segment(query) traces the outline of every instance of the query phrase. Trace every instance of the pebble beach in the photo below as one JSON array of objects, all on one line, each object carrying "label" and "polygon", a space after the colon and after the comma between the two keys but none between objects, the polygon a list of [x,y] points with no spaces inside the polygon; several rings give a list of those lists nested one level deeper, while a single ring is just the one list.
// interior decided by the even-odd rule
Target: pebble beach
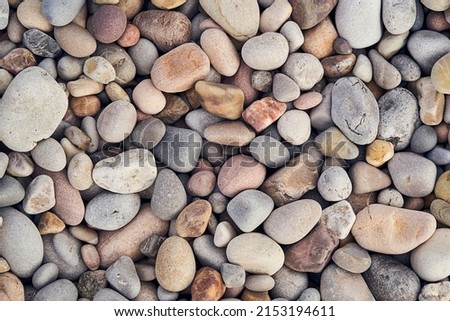
[{"label": "pebble beach", "polygon": [[450,0],[0,0],[0,301],[450,301]]}]

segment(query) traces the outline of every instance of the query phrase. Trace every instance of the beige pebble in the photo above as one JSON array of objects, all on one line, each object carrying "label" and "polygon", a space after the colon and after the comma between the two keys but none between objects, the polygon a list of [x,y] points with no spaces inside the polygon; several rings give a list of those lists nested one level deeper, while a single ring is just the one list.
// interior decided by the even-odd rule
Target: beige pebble
[{"label": "beige pebble", "polygon": [[288,20],[291,15],[292,11],[292,6],[288,1],[282,0],[275,0],[272,5],[267,8],[261,13],[259,29],[262,33],[267,32],[275,32]]},{"label": "beige pebble", "polygon": [[82,78],[72,81],[67,82],[67,88],[71,96],[76,97],[81,97],[91,95],[95,95],[103,91],[104,87],[104,85],[94,80],[87,78]]},{"label": "beige pebble", "polygon": [[394,145],[390,142],[382,140],[377,139],[367,146],[365,158],[367,163],[373,166],[377,167],[381,166],[391,159],[394,155]]},{"label": "beige pebble", "polygon": [[180,6],[185,3],[186,3],[187,0],[151,0],[151,3],[158,8],[168,10],[176,8]]},{"label": "beige pebble", "polygon": [[60,144],[62,147],[64,151],[66,158],[68,164],[73,157],[77,154],[83,152],[83,150],[77,148],[70,140],[65,137],[61,139]]},{"label": "beige pebble", "polygon": [[235,121],[225,121],[214,124],[207,127],[204,132],[204,136],[208,141],[224,145],[233,146],[243,146],[247,145],[254,139],[256,135],[254,131],[241,121],[237,120]]},{"label": "beige pebble", "polygon": [[302,93],[293,103],[295,108],[302,110],[307,110],[315,107],[319,105],[322,101],[323,97],[321,93],[319,92],[315,92],[311,91],[311,92]]},{"label": "beige pebble", "polygon": [[[1,274],[0,275],[0,301],[3,301],[5,299],[11,301],[25,301],[25,290],[21,280],[14,274],[10,272],[6,272]],[[3,292],[4,296],[1,300],[1,292]]]},{"label": "beige pebble", "polygon": [[216,184],[216,178],[215,174],[211,171],[207,170],[201,170],[192,175],[188,182],[187,189],[190,194],[194,196],[205,197],[212,193],[214,188]]},{"label": "beige pebble", "polygon": [[68,165],[67,173],[70,184],[76,189],[81,191],[89,188],[93,184],[92,173],[93,167],[93,163],[91,159],[87,154],[83,153],[78,153],[72,158]]},{"label": "beige pebble", "polygon": [[41,235],[56,234],[62,232],[65,228],[65,223],[55,214],[51,212],[46,212],[41,215],[38,225],[38,228]]},{"label": "beige pebble", "polygon": [[111,103],[102,110],[97,120],[97,129],[100,136],[108,142],[115,143],[122,141],[130,135],[137,121],[137,116],[135,107],[129,102],[122,100],[118,100]]},{"label": "beige pebble", "polygon": [[133,102],[141,111],[147,114],[153,115],[161,112],[166,105],[166,99],[163,93],[153,85],[152,79],[145,79],[140,82],[134,89],[132,93]]},{"label": "beige pebble", "polygon": [[78,149],[85,150],[90,146],[91,142],[91,138],[79,128],[76,126],[71,126],[67,128],[66,128],[64,132],[65,136],[69,139],[71,143],[77,147]]},{"label": "beige pebble", "polygon": [[17,11],[17,15],[18,19],[23,26],[28,29],[38,29],[44,32],[50,32],[53,30],[53,26],[47,20],[42,13],[42,0],[26,0],[19,4]]},{"label": "beige pebble", "polygon": [[115,69],[109,61],[104,58],[100,56],[95,56],[87,59],[84,63],[83,70],[84,74],[93,80],[105,85],[114,80],[116,77]]},{"label": "beige pebble", "polygon": [[309,53],[315,56],[316,58],[321,59],[331,55],[334,51],[333,46],[334,41],[338,38],[338,34],[330,18],[328,17],[312,28],[307,30],[303,31],[304,38],[304,42],[302,46],[303,52]]},{"label": "beige pebble", "polygon": [[97,47],[97,44],[95,39],[89,31],[82,27],[74,23],[71,23],[67,25],[62,27],[55,27],[54,34],[56,40],[63,50],[72,56],[78,58],[88,57],[94,53]]},{"label": "beige pebble", "polygon": [[124,100],[130,102],[130,98],[127,93],[118,83],[114,82],[109,82],[105,87],[106,94],[107,94],[111,101],[122,100]]},{"label": "beige pebble", "polygon": [[10,152],[9,155],[9,161],[8,165],[6,169],[6,173],[12,176],[19,177],[28,177],[33,173],[34,169],[34,165],[33,161],[26,153],[18,152]]},{"label": "beige pebble", "polygon": [[2,257],[0,257],[0,274],[3,273],[10,271],[10,267],[7,261]]},{"label": "beige pebble", "polygon": [[100,265],[100,257],[95,246],[91,244],[86,244],[81,247],[80,251],[83,261],[86,265],[91,271],[94,271],[98,269]]},{"label": "beige pebble", "polygon": [[24,211],[28,214],[39,214],[47,211],[51,209],[56,204],[55,195],[54,185],[52,180],[49,176],[45,175],[38,175],[31,181],[27,187],[25,196],[22,203]]},{"label": "beige pebble", "polygon": [[82,224],[79,225],[70,227],[69,230],[70,234],[77,239],[84,242],[95,245],[98,243],[98,236],[97,232],[93,229],[86,226]]}]

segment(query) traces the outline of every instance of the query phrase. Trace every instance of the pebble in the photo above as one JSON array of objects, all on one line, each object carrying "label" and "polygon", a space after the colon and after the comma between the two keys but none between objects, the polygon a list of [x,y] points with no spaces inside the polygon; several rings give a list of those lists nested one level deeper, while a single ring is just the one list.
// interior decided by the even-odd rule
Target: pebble
[{"label": "pebble", "polygon": [[427,240],[434,232],[436,228],[436,222],[433,216],[425,212],[398,208],[379,204],[371,204],[357,214],[356,221],[352,228],[352,233],[355,239],[360,246],[367,250],[385,254],[402,254],[411,251]]},{"label": "pebble", "polygon": [[66,156],[62,147],[60,143],[56,140],[51,137],[40,141],[31,151],[31,156],[36,164],[37,165],[49,171],[56,172],[63,170],[67,163]]},{"label": "pebble", "polygon": [[428,30],[420,30],[413,33],[409,38],[407,44],[407,48],[411,56],[418,64],[425,75],[430,75],[433,65],[443,56],[450,51],[450,40],[444,35],[434,31]]},{"label": "pebble", "polygon": [[336,52],[336,53],[346,55],[351,54],[353,50],[351,46],[347,40],[339,37],[333,43],[333,47]]},{"label": "pebble", "polygon": [[194,196],[205,197],[212,193],[216,184],[216,177],[214,173],[210,171],[206,170],[202,170],[192,175],[188,182],[187,189],[190,194]]},{"label": "pebble", "polygon": [[448,301],[450,298],[450,282],[448,281],[440,281],[442,282],[427,284],[422,287],[422,288],[418,298],[419,301]]},{"label": "pebble", "polygon": [[293,12],[292,17],[295,22],[297,22],[301,29],[309,29],[313,27],[326,18],[334,8],[338,2],[336,0],[318,1],[313,0],[307,1],[294,0],[290,2],[293,8]]},{"label": "pebble", "polygon": [[80,252],[83,261],[86,266],[92,271],[98,270],[100,266],[100,258],[97,250],[94,245],[90,244],[86,244],[81,247]]},{"label": "pebble", "polygon": [[311,123],[310,119],[308,115],[305,111],[299,110],[289,110],[282,115],[279,119],[277,123],[277,129],[282,138],[286,141],[294,145],[300,145],[306,142],[309,138],[311,134]]},{"label": "pebble", "polygon": [[[134,17],[133,22],[138,28],[142,37],[150,40],[161,52],[168,52],[179,47],[183,44],[188,43],[191,39],[191,22],[183,13],[175,11],[157,10],[147,10],[139,13]],[[171,28],[166,28],[169,24]],[[188,54],[185,58],[190,58]],[[190,46],[194,46],[194,44],[190,44]],[[187,72],[185,76],[189,75]]]},{"label": "pebble", "polygon": [[115,70],[113,66],[109,61],[104,58],[100,56],[95,56],[87,59],[84,63],[83,70],[84,74],[93,80],[103,84],[107,84],[115,79],[116,75]]},{"label": "pebble", "polygon": [[128,299],[127,298],[116,291],[109,288],[102,288],[97,292],[93,298],[93,301],[128,301]]},{"label": "pebble", "polygon": [[166,126],[166,133],[161,141],[153,150],[155,157],[171,169],[180,173],[188,173],[194,169],[200,157],[202,146],[202,138],[196,131],[188,129],[171,126]]},{"label": "pebble", "polygon": [[298,24],[293,21],[286,21],[282,26],[279,32],[285,37],[288,42],[289,49],[289,53],[293,53],[300,49],[304,42],[304,36]]},{"label": "pebble", "polygon": [[1,301],[25,301],[25,291],[24,286],[19,278],[11,272],[0,273],[0,277],[1,297]]},{"label": "pebble", "polygon": [[246,123],[250,124],[257,132],[261,132],[272,124],[279,119],[285,112],[287,108],[286,104],[277,100],[276,98],[270,97],[266,97],[259,100],[254,101],[250,106],[248,106],[242,114],[242,117]]},{"label": "pebble", "polygon": [[19,152],[9,152],[9,162],[7,166],[6,173],[12,176],[19,177],[29,177],[33,172],[35,168],[34,164],[32,160],[27,153]]},{"label": "pebble", "polygon": [[318,149],[324,156],[329,157],[340,159],[354,159],[358,157],[359,153],[358,147],[349,140],[345,136],[337,127],[333,126],[323,131],[314,138],[315,145]]},{"label": "pebble", "polygon": [[99,186],[111,192],[124,194],[131,193],[136,193],[144,190],[152,185],[157,175],[157,170],[154,157],[152,153],[145,149],[133,149],[122,153],[114,157],[107,158],[100,161],[95,164],[92,174],[94,182]]},{"label": "pebble", "polygon": [[181,237],[185,238],[190,237],[198,237],[205,233],[207,228],[208,222],[212,213],[212,209],[211,205],[208,201],[201,199],[194,201],[185,207],[179,214],[176,219],[175,226],[176,233]]},{"label": "pebble", "polygon": [[284,165],[289,161],[290,155],[289,151],[280,141],[273,137],[269,135],[262,135],[258,136],[252,140],[249,146],[249,151],[252,156],[258,161],[266,166],[270,168],[278,168]]},{"label": "pebble", "polygon": [[290,102],[296,100],[300,95],[300,90],[298,86],[295,81],[290,78],[282,73],[276,73],[273,79],[273,94],[275,99],[281,102]]},{"label": "pebble", "polygon": [[9,160],[9,159],[8,155],[2,152],[0,152],[0,179],[3,178],[6,172],[8,166]]},{"label": "pebble", "polygon": [[161,9],[166,9],[168,10],[176,8],[186,3],[186,0],[153,0],[151,1],[153,5]]},{"label": "pebble", "polygon": [[361,274],[353,273],[347,271],[331,263],[322,273],[320,285],[320,291],[322,300],[327,301],[376,301],[368,286]]},{"label": "pebble", "polygon": [[94,165],[91,159],[87,154],[83,153],[79,153],[73,156],[68,165],[67,172],[68,179],[71,185],[76,189],[81,191],[90,188],[94,183],[92,177],[92,173]]},{"label": "pebble", "polygon": [[398,35],[394,35],[386,32],[383,37],[378,44],[376,51],[383,57],[386,59],[389,59],[399,52],[405,45],[408,39],[409,33],[410,32],[406,32]]},{"label": "pebble", "polygon": [[370,60],[367,56],[363,54],[359,54],[357,57],[355,64],[352,71],[354,75],[362,80],[367,83],[368,83],[372,80],[373,74],[372,62]]},{"label": "pebble", "polygon": [[190,109],[189,105],[180,97],[176,95],[166,93],[164,96],[166,100],[166,104],[164,108],[158,113],[154,115],[154,117],[160,119],[163,123],[168,125],[176,123],[180,119],[187,114]]},{"label": "pebble", "polygon": [[307,151],[309,152],[303,153],[296,157],[286,166],[279,169],[266,179],[261,187],[262,191],[271,196],[275,203],[278,207],[283,205],[300,199],[306,192],[315,188],[319,177],[318,167],[321,159],[317,150],[311,149]]},{"label": "pebble", "polygon": [[346,55],[336,55],[327,57],[321,60],[321,63],[324,69],[324,76],[332,78],[343,77],[351,72],[356,62],[356,56],[353,54],[348,54]]},{"label": "pebble", "polygon": [[411,0],[405,1],[399,4],[392,0],[384,0],[382,8],[382,17],[383,23],[388,32],[392,34],[400,34],[409,31],[412,27],[416,19],[416,4],[415,0]]},{"label": "pebble", "polygon": [[178,299],[179,295],[179,293],[177,292],[173,292],[165,290],[163,287],[159,286],[157,290],[157,294],[159,301],[175,301]]},{"label": "pebble", "polygon": [[39,223],[38,224],[38,228],[41,235],[55,234],[60,232],[64,230],[66,226],[65,225],[63,221],[55,214],[51,212],[44,212],[40,217]]},{"label": "pebble", "polygon": [[285,264],[288,267],[296,271],[303,272],[319,273],[324,270],[331,259],[331,255],[338,245],[338,239],[336,235],[325,227],[323,224],[319,224],[305,237],[299,241],[286,247],[284,253],[286,257]]},{"label": "pebble", "polygon": [[305,199],[296,201],[273,210],[264,222],[264,232],[278,243],[283,245],[295,243],[305,237],[319,221],[322,211],[322,209],[319,203],[313,200],[309,200]]},{"label": "pebble", "polygon": [[134,104],[144,113],[153,115],[161,112],[166,105],[166,99],[161,91],[156,88],[153,84],[152,79],[145,79],[138,84],[133,90],[132,96]]},{"label": "pebble", "polygon": [[148,236],[155,234],[161,236],[167,234],[169,224],[166,222],[159,219],[152,211],[149,204],[141,204],[141,208],[139,212],[132,221],[117,231],[101,231],[99,234],[98,244],[96,246],[101,259],[101,267],[106,268],[116,261],[119,257],[125,255],[136,261],[144,256],[140,251],[140,245]]},{"label": "pebble", "polygon": [[265,32],[246,41],[242,47],[241,54],[243,61],[251,68],[257,70],[273,70],[282,66],[287,60],[289,53],[289,46],[285,37],[279,33],[275,32]]},{"label": "pebble", "polygon": [[320,219],[320,223],[323,224],[338,237],[338,239],[342,240],[346,239],[349,234],[354,223],[356,218],[354,211],[351,204],[347,200],[342,200],[327,207],[323,209]]},{"label": "pebble", "polygon": [[[11,272],[20,278],[30,278],[36,270],[40,267],[43,259],[43,245],[41,237],[37,228],[30,219],[16,209],[8,207],[2,207],[0,210],[0,216],[3,220],[0,236],[0,250],[2,257],[6,259],[11,268]],[[26,234],[26,238],[22,237]]]},{"label": "pebble", "polygon": [[446,165],[450,163],[450,151],[443,147],[437,146],[427,153],[426,157],[437,165]]},{"label": "pebble", "polygon": [[96,51],[97,47],[96,39],[93,36],[88,30],[72,22],[67,25],[60,27],[55,27],[54,31],[54,35],[55,39],[63,51],[72,56],[76,58],[82,58],[87,57],[91,55]]},{"label": "pebble", "polygon": [[54,207],[56,203],[54,187],[53,181],[50,176],[44,175],[39,175],[32,180],[27,187],[26,191],[25,196],[22,203],[23,209],[27,214],[39,214],[47,211]]},{"label": "pebble", "polygon": [[333,253],[332,258],[333,262],[338,266],[343,269],[349,272],[357,274],[362,273],[368,270],[371,266],[372,261],[371,257],[367,251],[359,246],[357,243],[347,243],[347,244],[339,248]]},{"label": "pebble", "polygon": [[250,233],[244,233],[237,236],[231,240],[226,249],[226,254],[229,262],[233,264],[237,264],[243,267],[246,272],[257,274],[265,274],[272,275],[278,271],[283,265],[285,256],[281,247],[277,243],[267,236],[263,234],[255,232]]},{"label": "pebble", "polygon": [[90,137],[79,128],[76,126],[70,126],[65,129],[64,133],[65,137],[69,140],[71,144],[73,144],[76,148],[85,151],[89,145],[90,145],[91,141]]},{"label": "pebble", "polygon": [[39,67],[30,67],[19,73],[12,81],[3,95],[0,105],[0,138],[5,145],[11,149],[17,151],[26,152],[32,150],[38,142],[52,135],[67,110],[68,104],[67,96],[64,91],[52,77],[43,69]]},{"label": "pebble", "polygon": [[2,0],[0,3],[0,12],[1,10],[0,19],[0,30],[3,30],[7,28],[9,21],[9,5],[8,1],[4,0]]},{"label": "pebble", "polygon": [[378,0],[365,1],[355,5],[353,1],[349,0],[342,1],[339,1],[336,7],[336,27],[338,32],[341,37],[346,39],[354,49],[360,49],[370,47],[379,41],[382,36],[382,31],[381,12],[382,2]]},{"label": "pebble", "polygon": [[321,104],[323,97],[321,93],[317,92],[306,92],[308,93],[304,93],[293,102],[295,108],[302,110],[307,110],[315,107]]},{"label": "pebble", "polygon": [[371,143],[376,137],[378,131],[379,119],[379,110],[377,102],[373,95],[364,83],[356,77],[340,78],[334,85],[332,93],[332,99],[331,114],[333,121],[346,137],[356,144],[363,145]]},{"label": "pebble", "polygon": [[141,203],[140,198],[138,194],[118,194],[105,191],[96,196],[86,205],[85,218],[87,224],[93,228],[101,230],[114,231],[119,229],[127,224],[135,217],[139,210]]},{"label": "pebble", "polygon": [[252,79],[251,77],[252,87],[255,89],[262,92],[268,92],[272,89],[273,79],[272,72],[268,71],[261,71],[257,70],[252,73]]},{"label": "pebble", "polygon": [[2,96],[13,79],[13,77],[7,70],[3,69],[0,72],[0,93]]},{"label": "pebble", "polygon": [[70,227],[69,230],[70,234],[74,237],[84,242],[95,245],[98,244],[98,235],[96,231],[84,225],[80,224],[80,225]]},{"label": "pebble", "polygon": [[37,29],[30,29],[23,33],[23,42],[24,46],[36,55],[42,57],[46,57],[55,58],[61,54],[61,48],[55,40],[51,37],[45,33]]},{"label": "pebble", "polygon": [[231,240],[232,239],[237,235],[236,231],[230,223],[226,221],[222,221],[224,222],[221,222],[217,225],[216,230],[214,234],[214,245],[218,247],[226,247]]},{"label": "pebble", "polygon": [[62,0],[56,1],[46,0],[42,0],[42,13],[48,22],[54,26],[63,26],[68,24],[75,19],[76,16],[82,8],[86,1],[81,0],[77,0],[67,3]]},{"label": "pebble", "polygon": [[214,237],[209,234],[204,234],[193,241],[192,245],[195,255],[199,262],[203,266],[209,266],[219,271],[222,265],[228,262],[226,254],[226,249],[215,246],[214,241]]},{"label": "pebble", "polygon": [[275,284],[270,292],[271,298],[280,298],[293,301],[297,299],[300,295],[308,286],[308,278],[306,273],[300,272],[295,271],[289,268],[285,264],[271,277],[275,280]]},{"label": "pebble", "polygon": [[133,46],[136,45],[140,38],[140,32],[138,28],[138,27],[133,24],[129,23],[128,22],[124,32],[121,37],[117,40],[117,42],[121,47],[128,48]]},{"label": "pebble", "polygon": [[349,171],[349,175],[351,180],[353,184],[353,192],[357,194],[362,194],[381,190],[390,186],[392,182],[390,176],[385,173],[381,170],[365,162],[359,161],[350,167]]},{"label": "pebble", "polygon": [[260,187],[264,180],[266,175],[266,168],[252,157],[244,155],[237,155],[228,159],[222,166],[219,172],[217,180],[217,186],[221,193],[228,197],[233,197],[244,190],[251,189],[256,189]]},{"label": "pebble", "polygon": [[101,103],[97,96],[93,95],[78,97],[69,97],[69,107],[74,114],[78,117],[93,116],[97,115],[100,110]]},{"label": "pebble", "polygon": [[240,64],[240,57],[231,40],[223,30],[211,28],[213,29],[208,29],[203,32],[200,38],[200,43],[202,48],[209,57],[211,65],[223,76],[230,77],[236,73]]},{"label": "pebble", "polygon": [[431,126],[438,125],[443,119],[445,104],[445,99],[444,94],[440,93],[436,91],[433,85],[430,77],[424,77],[416,81],[415,84],[416,95],[418,99],[419,107],[419,113],[421,121],[425,124]]},{"label": "pebble", "polygon": [[194,279],[196,271],[196,266],[194,254],[190,245],[185,239],[177,236],[171,236],[164,241],[161,246],[156,257],[155,270],[157,280],[162,287],[168,291],[177,292],[184,290],[191,284]]},{"label": "pebble", "polygon": [[363,275],[372,293],[377,301],[416,301],[421,288],[421,283],[416,273],[406,266],[397,261],[393,258],[389,256],[380,254],[371,254],[372,262],[369,269],[363,273]]},{"label": "pebble", "polygon": [[131,134],[131,139],[134,144],[140,148],[145,148],[150,150],[160,143],[164,136],[166,131],[166,127],[164,123],[160,120],[154,117],[150,117],[146,119],[138,122],[134,128]]},{"label": "pebble", "polygon": [[59,272],[58,266],[55,264],[50,262],[45,264],[44,264],[37,269],[33,275],[32,279],[32,283],[33,287],[37,290],[39,290],[49,284],[57,280]]},{"label": "pebble", "polygon": [[431,72],[431,80],[435,89],[439,92],[441,93],[448,94],[450,93],[450,88],[447,83],[448,64],[450,60],[450,55],[446,54],[438,60],[437,61],[433,66]]},{"label": "pebble", "polygon": [[61,278],[47,285],[38,291],[34,297],[34,301],[76,301],[78,297],[78,292],[77,288],[74,283],[69,280]]},{"label": "pebble", "polygon": [[227,288],[235,288],[243,286],[245,283],[246,277],[246,273],[245,271],[241,266],[233,264],[228,263],[224,263],[221,267],[220,272],[221,272],[221,276],[224,283]]},{"label": "pebble", "polygon": [[28,0],[20,3],[18,6],[16,11],[17,17],[21,25],[27,29],[31,29],[35,28],[40,30],[44,32],[51,32],[53,29],[53,27],[43,14],[42,9],[42,0]]},{"label": "pebble", "polygon": [[447,10],[450,6],[450,5],[449,1],[445,0],[432,1],[430,0],[421,0],[421,3],[424,5],[429,9],[434,11],[438,11],[438,12]]},{"label": "pebble", "polygon": [[206,0],[200,0],[199,2],[202,9],[219,25],[232,37],[239,41],[244,41],[256,35],[260,22],[260,11],[257,0],[245,0],[239,1],[233,0],[229,1],[219,0],[221,1],[210,2]]},{"label": "pebble", "polygon": [[87,271],[81,275],[77,286],[79,291],[80,298],[85,298],[91,300],[93,300],[100,291],[106,290],[115,291],[107,287],[107,281],[105,275],[105,270],[98,270],[96,271]]},{"label": "pebble", "polygon": [[419,79],[421,75],[421,71],[419,66],[411,57],[404,54],[397,54],[389,61],[400,73],[402,77],[402,81],[415,81]]},{"label": "pebble", "polygon": [[272,211],[274,207],[273,200],[266,194],[260,191],[251,189],[244,190],[231,199],[227,206],[227,212],[241,231],[246,232],[253,232],[257,227],[263,223]]},{"label": "pebble", "polygon": [[324,72],[323,68],[319,60],[314,55],[307,53],[302,53],[296,52],[289,55],[285,63],[282,67],[282,72],[289,77],[295,81],[299,87],[301,91],[309,90],[317,83],[323,78]]},{"label": "pebble", "polygon": [[403,152],[399,153],[396,153],[388,163],[388,168],[394,185],[399,192],[406,196],[413,197],[423,197],[428,195],[433,191],[436,178],[436,165],[431,161],[420,155],[409,152]]},{"label": "pebble", "polygon": [[187,197],[185,189],[179,178],[172,170],[166,168],[161,170],[156,178],[153,189],[153,194],[151,200],[151,208],[155,215],[160,219],[164,221],[169,221],[176,218],[181,211],[187,204]]},{"label": "pebble", "polygon": [[149,40],[141,37],[135,45],[128,48],[128,52],[133,61],[135,65],[137,74],[141,76],[145,76],[149,75],[153,65],[156,60],[159,56],[158,50],[154,44]]},{"label": "pebble", "polygon": [[450,226],[450,204],[447,202],[440,199],[437,199],[433,200],[430,206],[430,211],[433,215],[438,221],[439,222],[447,226]]},{"label": "pebble", "polygon": [[401,81],[401,75],[399,71],[391,64],[380,55],[374,48],[369,51],[369,59],[371,60],[373,68],[373,78],[377,85],[386,90],[390,90],[395,88],[400,85]]},{"label": "pebble", "polygon": [[191,286],[191,291],[192,301],[217,301],[221,299],[225,292],[226,288],[224,283],[219,272],[210,267],[203,267],[198,270],[196,274],[193,282]]},{"label": "pebble", "polygon": [[10,206],[17,204],[23,200],[25,196],[25,190],[18,180],[8,175],[4,175],[0,180],[0,208]]},{"label": "pebble", "polygon": [[134,78],[136,74],[136,68],[133,61],[126,51],[125,49],[114,43],[110,44],[106,44],[98,43],[97,49],[94,54],[97,56],[101,56],[105,58],[112,64],[114,68],[116,73],[116,77],[114,81],[120,85],[125,85],[131,82]]},{"label": "pebble", "polygon": [[117,100],[107,105],[100,113],[97,120],[97,129],[100,136],[106,141],[112,143],[120,142],[129,136],[136,124],[137,116],[135,107],[130,103],[124,100]]},{"label": "pebble", "polygon": [[269,291],[273,288],[275,284],[275,280],[271,276],[265,275],[249,275],[246,279],[245,284],[245,288],[252,291],[258,292],[262,292]]},{"label": "pebble", "polygon": [[112,43],[116,41],[121,37],[125,30],[127,25],[127,19],[125,13],[122,9],[117,6],[113,5],[103,5],[96,10],[93,15],[91,23],[92,33],[95,39],[103,43]]},{"label": "pebble", "polygon": [[400,192],[393,188],[388,188],[379,192],[377,199],[377,203],[392,206],[399,207],[399,208],[403,207],[404,203],[404,201],[403,197]]},{"label": "pebble", "polygon": [[37,62],[32,52],[25,48],[15,48],[6,54],[0,61],[0,67],[1,67],[9,72],[14,75],[16,75],[25,69],[29,67],[36,66]]},{"label": "pebble", "polygon": [[106,278],[111,287],[129,299],[135,298],[139,294],[140,290],[140,281],[133,262],[131,258],[127,256],[123,256],[118,259],[107,269],[105,274]]},{"label": "pebble", "polygon": [[308,288],[304,291],[303,291],[298,300],[299,301],[321,301],[321,295],[319,291],[315,288]]},{"label": "pebble", "polygon": [[244,92],[239,88],[235,86],[205,81],[198,81],[195,85],[195,90],[198,99],[202,107],[208,112],[219,117],[232,120],[240,118],[243,110],[244,102]]},{"label": "pebble", "polygon": [[311,54],[320,59],[330,56],[334,53],[333,45],[335,40],[339,37],[335,27],[330,18],[327,18],[322,21],[311,29],[303,30],[304,42],[302,46],[302,50],[307,53]]},{"label": "pebble", "polygon": [[320,194],[325,200],[330,201],[340,201],[345,199],[351,194],[352,190],[352,183],[347,173],[342,167],[333,166],[326,169],[320,176],[318,180],[317,187]]}]

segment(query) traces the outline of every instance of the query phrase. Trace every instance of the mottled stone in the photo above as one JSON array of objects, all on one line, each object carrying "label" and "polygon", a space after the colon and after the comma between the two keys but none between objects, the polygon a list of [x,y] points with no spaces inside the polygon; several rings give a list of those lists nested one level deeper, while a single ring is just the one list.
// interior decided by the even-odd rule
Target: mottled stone
[{"label": "mottled stone", "polygon": [[38,225],[38,228],[41,235],[56,234],[64,230],[65,229],[65,225],[63,221],[55,214],[51,212],[46,212],[41,215]]},{"label": "mottled stone", "polygon": [[440,199],[436,199],[431,203],[430,208],[431,214],[441,223],[447,225],[445,226],[450,226],[450,204],[447,202]]},{"label": "mottled stone", "polygon": [[301,49],[305,52],[309,53],[320,59],[330,56],[334,53],[333,45],[335,40],[338,38],[338,34],[334,25],[331,19],[328,17],[309,30],[303,30],[304,42]]},{"label": "mottled stone", "polygon": [[343,77],[351,72],[356,62],[356,56],[353,54],[348,54],[346,55],[335,55],[327,57],[321,60],[321,63],[324,69],[324,76],[332,78]]},{"label": "mottled stone", "polygon": [[419,301],[446,301],[450,300],[450,282],[448,281],[440,281],[442,282],[434,283],[426,284],[426,285],[422,287],[421,291],[418,298]]},{"label": "mottled stone", "polygon": [[288,58],[282,68],[282,72],[294,80],[297,84],[301,90],[309,90],[317,83],[321,80],[324,74],[323,68],[318,58],[311,54],[307,53],[302,53],[296,52],[289,55]]},{"label": "mottled stone", "polygon": [[224,283],[227,288],[233,288],[243,286],[245,282],[246,276],[245,271],[241,266],[233,264],[228,263],[224,263],[221,267],[220,272],[221,272],[221,276]]},{"label": "mottled stone", "polygon": [[226,288],[224,283],[219,272],[210,267],[203,267],[198,270],[192,283],[191,288],[192,301],[216,301],[220,300],[225,292]]},{"label": "mottled stone", "polygon": [[321,224],[323,224],[331,231],[341,240],[345,239],[349,234],[354,223],[356,218],[354,211],[351,205],[348,201],[344,200],[333,204],[323,209],[320,219]]},{"label": "mottled stone", "polygon": [[285,103],[279,101],[272,97],[266,97],[252,103],[250,106],[248,106],[242,114],[242,118],[249,124],[258,132],[260,132],[265,129],[280,118],[285,112],[287,107]]},{"label": "mottled stone", "polygon": [[88,271],[84,273],[80,276],[77,287],[79,292],[80,297],[92,300],[96,297],[97,293],[103,290],[115,291],[111,289],[107,288],[107,281],[105,275],[105,270],[97,270],[95,271]]},{"label": "mottled stone", "polygon": [[289,1],[293,8],[292,18],[299,25],[301,29],[309,29],[313,27],[326,18],[336,5],[338,1],[334,0],[321,1],[311,0],[306,1],[294,0]]},{"label": "mottled stone", "polygon": [[357,158],[359,154],[359,151],[356,145],[351,142],[337,127],[333,126],[323,131],[314,138],[315,145],[318,149],[324,156],[329,157],[341,159],[349,159],[349,160]]},{"label": "mottled stone", "polygon": [[32,180],[27,187],[25,197],[22,204],[24,211],[28,214],[39,214],[47,211],[54,207],[56,203],[54,185],[53,181],[50,176],[44,175],[39,175]]},{"label": "mottled stone", "polygon": [[331,166],[323,171],[319,178],[317,183],[317,187],[318,191],[323,198],[328,201],[340,201],[345,199],[351,194],[352,190],[352,182],[349,177],[349,176],[344,168],[336,166]]},{"label": "mottled stone", "polygon": [[200,199],[193,202],[188,205],[181,211],[176,220],[175,227],[176,231],[179,236],[184,238],[191,237],[198,237],[202,235],[206,230],[209,219],[212,213],[211,205],[208,201]]},{"label": "mottled stone", "polygon": [[25,291],[24,286],[21,280],[14,274],[9,272],[5,272],[0,274],[0,297],[1,297],[0,301],[25,301]]},{"label": "mottled stone", "polygon": [[24,46],[36,55],[43,57],[47,57],[54,58],[61,54],[61,48],[55,40],[51,37],[45,33],[37,29],[30,29],[23,33],[23,40]]},{"label": "mottled stone", "polygon": [[125,85],[131,82],[135,78],[136,74],[136,67],[134,62],[128,54],[126,50],[115,43],[108,44],[98,43],[97,49],[94,54],[96,56],[101,56],[109,61],[115,69],[116,77],[114,81],[120,85]]}]

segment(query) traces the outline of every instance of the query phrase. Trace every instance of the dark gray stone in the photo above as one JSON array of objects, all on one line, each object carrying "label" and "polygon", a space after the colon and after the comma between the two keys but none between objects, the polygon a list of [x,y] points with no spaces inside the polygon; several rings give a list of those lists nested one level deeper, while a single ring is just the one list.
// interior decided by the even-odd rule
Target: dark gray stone
[{"label": "dark gray stone", "polygon": [[79,279],[78,284],[78,289],[80,297],[92,300],[99,291],[107,287],[107,282],[104,270],[98,270],[94,271],[88,271],[82,274]]},{"label": "dark gray stone", "polygon": [[431,150],[436,146],[437,142],[437,136],[436,132],[433,127],[426,125],[422,125],[415,130],[412,136],[410,146],[412,151],[416,153],[425,153]]},{"label": "dark gray stone", "polygon": [[23,43],[25,47],[38,56],[52,58],[58,57],[62,52],[61,48],[56,41],[56,40],[47,34],[37,29],[30,29],[23,33]]},{"label": "dark gray stone", "polygon": [[214,245],[213,236],[208,234],[204,234],[194,240],[192,247],[196,257],[199,261],[202,266],[208,266],[213,268],[219,271],[223,263],[227,263],[228,261],[225,248],[219,248]]},{"label": "dark gray stone", "polygon": [[421,75],[421,71],[419,65],[409,56],[405,54],[399,54],[392,57],[390,63],[400,72],[403,81],[415,81],[419,79]]},{"label": "dark gray stone", "polygon": [[133,299],[139,294],[141,287],[140,281],[133,261],[130,257],[126,256],[122,256],[115,261],[106,271],[106,279],[111,286],[121,294],[129,299]]}]

